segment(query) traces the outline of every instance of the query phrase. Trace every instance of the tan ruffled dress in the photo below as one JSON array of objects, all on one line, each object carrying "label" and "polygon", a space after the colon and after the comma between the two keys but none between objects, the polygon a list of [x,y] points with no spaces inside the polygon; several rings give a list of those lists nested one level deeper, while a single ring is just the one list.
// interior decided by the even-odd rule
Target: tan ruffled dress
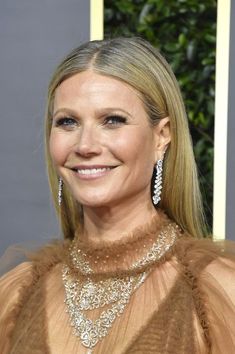
[{"label": "tan ruffled dress", "polygon": [[[0,280],[0,354],[84,354],[89,352],[74,333],[65,301],[65,289],[62,274],[65,265],[74,279],[81,279],[86,277],[77,265],[76,254],[83,254],[94,271],[91,276],[93,281],[115,277],[131,276],[147,272],[146,280],[135,290],[121,315],[116,318],[107,335],[94,346],[92,354],[189,354],[235,354],[235,257],[232,253],[233,243],[224,242],[216,245],[210,240],[196,240],[185,234],[162,213],[160,223],[158,218],[154,218],[149,224],[134,230],[131,234],[123,235],[119,241],[98,243],[86,241],[84,235],[78,234],[73,242],[59,242],[48,245],[33,255],[30,260],[21,264],[3,276]],[[96,320],[103,309],[98,308],[89,311],[88,318]]]}]

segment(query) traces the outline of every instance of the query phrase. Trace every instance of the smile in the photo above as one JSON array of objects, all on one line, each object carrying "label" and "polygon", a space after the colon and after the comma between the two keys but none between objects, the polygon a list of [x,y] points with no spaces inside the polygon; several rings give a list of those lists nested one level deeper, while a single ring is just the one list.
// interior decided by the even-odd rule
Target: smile
[{"label": "smile", "polygon": [[80,179],[88,180],[89,179],[93,179],[97,178],[102,177],[108,174],[111,170],[115,168],[117,166],[102,166],[98,167],[94,166],[87,167],[89,166],[80,166],[82,167],[73,168],[73,170]]},{"label": "smile", "polygon": [[83,175],[94,175],[99,174],[103,172],[109,171],[112,169],[109,167],[106,167],[102,168],[96,168],[88,169],[90,168],[86,169],[77,169],[77,173]]}]

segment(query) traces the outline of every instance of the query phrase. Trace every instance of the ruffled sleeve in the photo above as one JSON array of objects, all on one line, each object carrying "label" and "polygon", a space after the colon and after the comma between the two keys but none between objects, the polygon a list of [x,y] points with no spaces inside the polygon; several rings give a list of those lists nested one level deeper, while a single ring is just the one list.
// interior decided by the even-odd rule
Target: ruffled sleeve
[{"label": "ruffled sleeve", "polygon": [[32,280],[32,274],[31,272],[32,266],[30,262],[24,262],[13,269],[0,278],[0,302],[1,306],[0,317],[0,353],[4,354],[8,353],[9,349],[10,341],[10,335],[15,325],[15,321],[18,311],[20,307],[20,303],[21,295],[24,291],[30,284]]},{"label": "ruffled sleeve", "polygon": [[210,354],[231,354],[235,353],[235,243],[230,241],[214,242],[210,240],[189,240],[184,243],[183,252],[179,255],[185,268],[187,273],[187,278],[191,279],[194,298],[198,316],[210,347]]},{"label": "ruffled sleeve", "polygon": [[205,295],[205,301],[208,319],[210,326],[210,333],[212,349],[212,354],[229,354],[235,353],[235,259],[223,257],[219,257],[208,265],[202,272],[199,280],[201,288]]}]

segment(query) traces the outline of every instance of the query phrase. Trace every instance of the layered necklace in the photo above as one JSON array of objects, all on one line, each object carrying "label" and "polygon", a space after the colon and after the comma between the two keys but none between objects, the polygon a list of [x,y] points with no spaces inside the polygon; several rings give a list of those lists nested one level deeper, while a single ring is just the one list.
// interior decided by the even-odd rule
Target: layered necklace
[{"label": "layered necklace", "polygon": [[[87,354],[93,353],[95,347],[109,332],[116,318],[122,314],[130,300],[131,296],[140,286],[145,280],[151,270],[151,266],[162,258],[165,254],[174,244],[178,235],[177,224],[170,223],[158,234],[156,239],[142,257],[129,266],[129,274],[107,276],[94,279],[95,270],[91,266],[89,261],[90,257],[82,250],[78,248],[74,241],[69,250],[69,254],[73,267],[77,272],[77,276],[74,272],[71,266],[67,264],[63,264],[62,277],[66,293],[65,301],[70,318],[70,322],[73,329],[73,334],[79,337],[82,344],[88,349]],[[102,309],[100,316],[94,320],[89,319],[85,312],[96,309]]]}]

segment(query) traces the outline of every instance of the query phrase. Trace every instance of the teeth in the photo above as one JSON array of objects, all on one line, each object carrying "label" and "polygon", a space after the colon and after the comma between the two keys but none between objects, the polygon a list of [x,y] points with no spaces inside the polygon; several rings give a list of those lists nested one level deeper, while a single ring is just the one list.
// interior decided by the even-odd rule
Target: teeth
[{"label": "teeth", "polygon": [[105,168],[101,168],[87,169],[78,169],[77,171],[79,174],[88,175],[104,172],[112,169],[109,167]]}]

